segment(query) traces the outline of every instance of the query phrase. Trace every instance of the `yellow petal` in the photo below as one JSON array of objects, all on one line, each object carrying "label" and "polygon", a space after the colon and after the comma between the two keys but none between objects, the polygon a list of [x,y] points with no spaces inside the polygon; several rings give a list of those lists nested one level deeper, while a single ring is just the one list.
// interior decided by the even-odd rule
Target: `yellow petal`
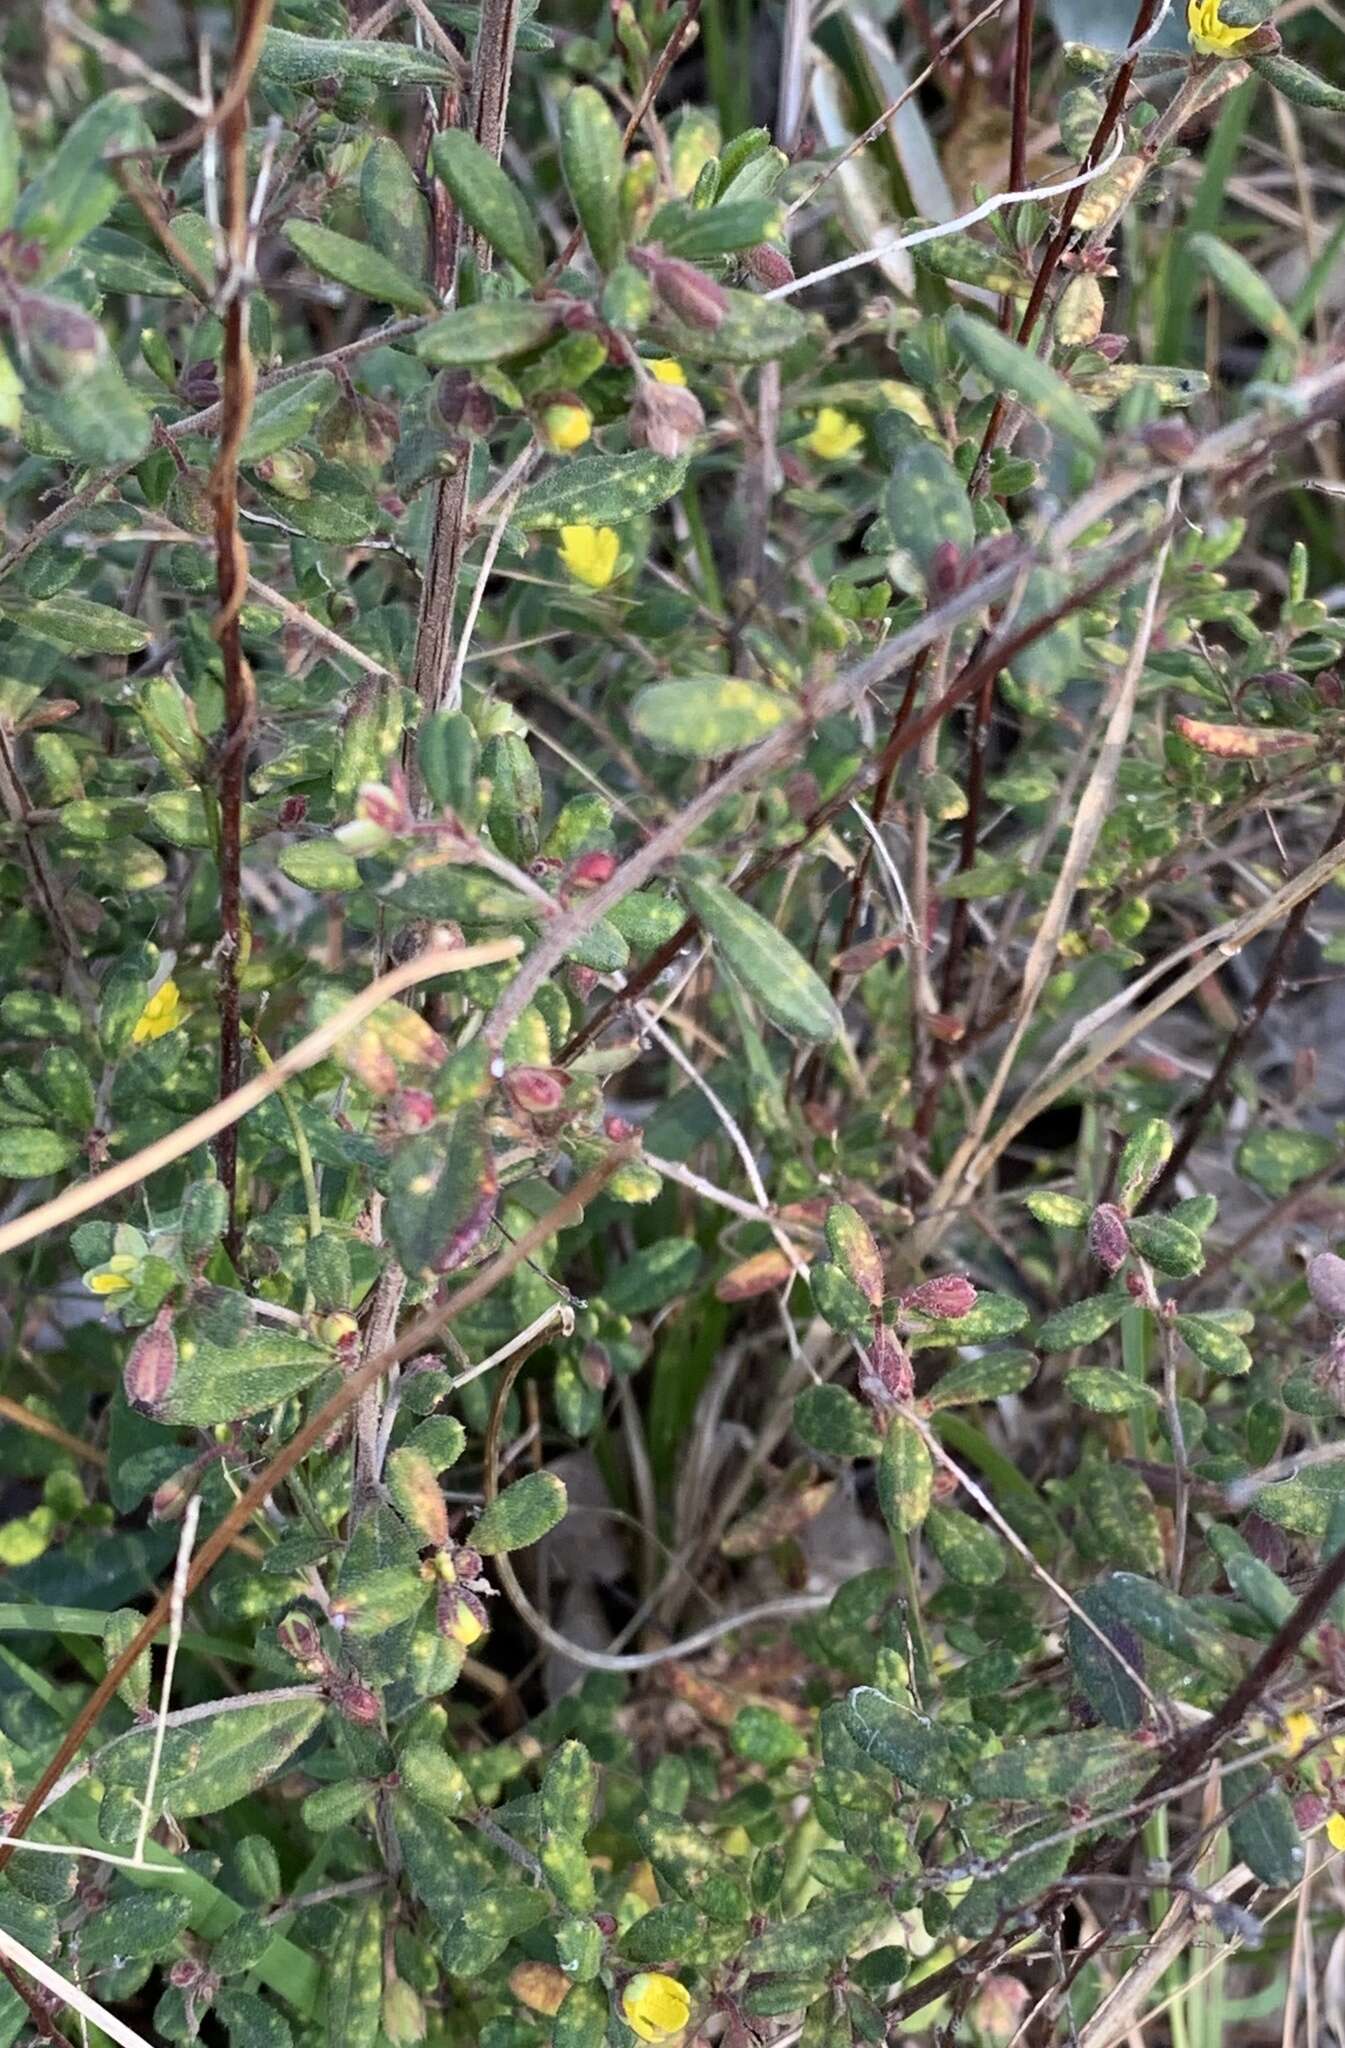
[{"label": "yellow petal", "polygon": [[132,1031],[132,1043],[138,1045],[157,1039],[177,1027],[184,1020],[180,992],[175,981],[169,979],[149,998]]},{"label": "yellow petal", "polygon": [[124,1275],[104,1267],[90,1271],[84,1275],[84,1285],[97,1296],[108,1296],[131,1290],[132,1282]]},{"label": "yellow petal", "polygon": [[615,574],[620,548],[619,536],[614,528],[588,525],[570,525],[561,528],[561,557],[567,571],[576,580],[593,589],[605,588]]},{"label": "yellow petal", "polygon": [[691,2000],[686,1988],[677,1980],[660,1972],[642,1972],[631,1979],[622,1992],[622,2013],[634,2032],[644,2041],[659,2044],[668,2042],[683,2031],[689,2022]]},{"label": "yellow petal", "polygon": [[546,408],[542,421],[543,434],[548,445],[556,452],[570,452],[581,446],[589,439],[592,429],[591,416],[585,407],[577,404],[557,403]]},{"label": "yellow petal", "polygon": [[863,428],[836,408],[825,406],[819,410],[812,432],[805,438],[803,446],[820,459],[828,461],[840,459],[852,452],[863,440]]},{"label": "yellow petal", "polygon": [[1296,1758],[1310,1742],[1316,1739],[1320,1732],[1318,1725],[1311,1715],[1304,1712],[1292,1712],[1284,1717],[1284,1731],[1283,1752],[1290,1759]]},{"label": "yellow petal", "polygon": [[674,358],[652,359],[648,364],[649,371],[658,382],[672,385],[685,386],[687,381],[685,372],[680,362]]},{"label": "yellow petal", "polygon": [[1345,1815],[1334,1813],[1327,1820],[1326,1833],[1329,1844],[1335,1850],[1345,1850]]}]

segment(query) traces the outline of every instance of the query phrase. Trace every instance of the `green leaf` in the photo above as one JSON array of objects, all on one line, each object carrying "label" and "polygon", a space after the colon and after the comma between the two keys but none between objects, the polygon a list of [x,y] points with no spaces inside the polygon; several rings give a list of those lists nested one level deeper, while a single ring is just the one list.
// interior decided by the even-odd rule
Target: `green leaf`
[{"label": "green leaf", "polygon": [[564,1518],[568,1503],[564,1482],[551,1472],[532,1472],[502,1491],[483,1512],[471,1531],[471,1544],[485,1556],[527,1547],[541,1539]]},{"label": "green leaf", "polygon": [[60,1172],[80,1156],[80,1146],[74,1139],[47,1128],[17,1126],[0,1130],[0,1178],[29,1180]]},{"label": "green leaf", "polygon": [[1326,111],[1345,112],[1345,89],[1333,85],[1300,63],[1278,54],[1264,54],[1247,59],[1254,71],[1285,97],[1297,104]]},{"label": "green leaf", "polygon": [[765,1706],[749,1704],[740,1709],[734,1719],[730,1732],[730,1741],[735,1754],[768,1770],[776,1770],[807,1755],[809,1746],[802,1735],[780,1714]]},{"label": "green leaf", "polygon": [[483,1113],[478,1103],[467,1103],[448,1112],[436,1125],[400,1144],[389,1167],[386,1227],[401,1266],[410,1274],[424,1276],[452,1271],[478,1244],[494,1215],[498,1186]]},{"label": "green leaf", "polygon": [[1098,1460],[1086,1469],[1081,1490],[1081,1523],[1090,1548],[1103,1559],[1134,1571],[1158,1573],[1164,1569],[1166,1555],[1154,1501],[1140,1474],[1117,1463]]},{"label": "green leaf", "polygon": [[556,1832],[582,1838],[593,1824],[598,1791],[598,1769],[582,1742],[572,1739],[561,1744],[553,1753],[544,1773],[541,1791],[542,1808],[547,1827]]},{"label": "green leaf", "polygon": [[727,293],[728,307],[718,326],[712,329],[690,325],[660,308],[658,318],[659,338],[671,354],[686,361],[718,363],[747,367],[777,360],[797,345],[809,333],[805,317],[785,300],[771,301],[747,292],[731,290]]},{"label": "green leaf", "polygon": [[1038,1350],[1048,1353],[1062,1352],[1096,1341],[1114,1326],[1131,1303],[1128,1295],[1120,1291],[1086,1298],[1062,1309],[1047,1318],[1039,1328],[1035,1339]]},{"label": "green leaf", "polygon": [[[1106,1639],[1105,1643],[1072,1612],[1067,1625],[1069,1656],[1074,1679],[1089,1705],[1102,1721],[1116,1730],[1134,1730],[1140,1726],[1143,1715],[1143,1695],[1131,1671],[1142,1673],[1143,1650],[1137,1638],[1120,1619],[1108,1597],[1106,1580],[1098,1585],[1081,1589],[1076,1601]],[[1128,1672],[1106,1646],[1111,1643],[1131,1668]]]},{"label": "green leaf", "polygon": [[1337,1155],[1338,1146],[1325,1134],[1304,1129],[1281,1129],[1261,1128],[1251,1132],[1240,1144],[1236,1157],[1237,1170],[1274,1200],[1288,1194],[1297,1184],[1330,1164]]},{"label": "green leaf", "polygon": [[486,301],[454,310],[421,331],[414,340],[415,353],[432,364],[450,367],[469,367],[503,361],[537,347],[553,333],[559,317],[557,308],[529,299]]},{"label": "green leaf", "polygon": [[83,240],[78,259],[81,268],[87,269],[103,291],[151,296],[179,297],[184,295],[185,287],[177,274],[156,251],[116,229],[100,226]]},{"label": "green leaf", "polygon": [[1295,348],[1300,340],[1295,325],[1261,274],[1237,251],[1211,233],[1194,233],[1185,238],[1185,253],[1251,321],[1272,338]]},{"label": "green leaf", "polygon": [[666,254],[700,265],[713,265],[718,259],[753,247],[780,234],[782,215],[779,205],[769,198],[736,198],[704,209],[666,208],[668,214],[681,214],[664,222],[656,217],[649,231],[659,240]]},{"label": "green leaf", "polygon": [[1117,1175],[1117,1203],[1129,1217],[1171,1155],[1174,1143],[1172,1131],[1166,1122],[1155,1117],[1140,1120],[1128,1138],[1122,1152]]},{"label": "green leaf", "polygon": [[401,1755],[400,1769],[403,1782],[415,1799],[440,1816],[451,1819],[472,1806],[474,1797],[471,1785],[459,1764],[441,1749],[430,1743],[412,1743]]},{"label": "green leaf", "polygon": [[374,248],[315,223],[294,220],[285,224],[283,235],[313,269],[363,296],[408,312],[421,312],[434,308],[435,301],[424,287]]},{"label": "green leaf", "polygon": [[[970,233],[940,233],[927,241],[913,245],[910,251],[917,267],[956,282],[973,285],[985,291],[1025,298],[1030,295],[1032,280],[1020,263],[1013,262],[1000,244],[983,242]],[[935,224],[919,217],[905,222],[903,233],[910,233]]]},{"label": "green leaf", "polygon": [[624,242],[620,193],[623,152],[621,130],[601,94],[591,86],[575,86],[561,107],[561,161],[567,189],[597,266],[603,271],[610,270],[620,258]]},{"label": "green leaf", "polygon": [[982,1758],[975,1771],[977,1797],[1023,1801],[1096,1801],[1097,1795],[1133,1774],[1148,1776],[1152,1769],[1152,1752],[1119,1732],[1092,1731],[1076,1734],[1057,1733],[1011,1746],[998,1755]]},{"label": "green leaf", "polygon": [[570,524],[621,525],[654,510],[679,492],[686,474],[687,458],[667,458],[644,449],[623,454],[579,456],[558,464],[523,491],[511,520],[521,531],[556,530]]},{"label": "green leaf", "polygon": [[334,375],[325,369],[259,394],[239,456],[241,462],[251,465],[310,436],[339,395]]},{"label": "green leaf", "polygon": [[1236,1595],[1272,1630],[1277,1630],[1295,1609],[1295,1596],[1274,1571],[1253,1553],[1246,1541],[1236,1530],[1225,1524],[1211,1523],[1206,1532],[1209,1546],[1221,1563],[1230,1586]]},{"label": "green leaf", "polygon": [[40,243],[44,255],[39,275],[51,276],[59,267],[66,254],[102,223],[121,197],[121,186],[103,160],[110,152],[134,148],[152,140],[137,106],[119,93],[111,93],[93,103],[76,119],[42,169],[19,196],[13,223],[23,237]]},{"label": "green leaf", "polygon": [[420,280],[427,274],[430,250],[429,214],[426,200],[403,150],[389,136],[376,136],[360,169],[360,204],[372,245],[408,279]]},{"label": "green leaf", "polygon": [[361,878],[355,860],[336,840],[325,839],[300,842],[283,848],[277,862],[283,874],[301,887],[320,892],[347,893],[361,886]]},{"label": "green leaf", "polygon": [[824,1226],[831,1257],[874,1309],[880,1306],[885,1292],[885,1280],[881,1256],[871,1231],[858,1211],[850,1203],[836,1202],[828,1207]]},{"label": "green leaf", "polygon": [[344,40],[309,37],[273,27],[266,31],[259,65],[262,75],[286,86],[302,88],[335,79],[342,84],[362,80],[391,87],[450,84],[457,74],[442,58],[410,46],[373,39]]},{"label": "green leaf", "polygon": [[802,1971],[834,1965],[867,1943],[888,1916],[885,1902],[871,1892],[814,1899],[798,1917],[749,1941],[742,1952],[742,1966],[750,1972]]},{"label": "green leaf", "polygon": [[490,154],[464,129],[449,129],[436,137],[431,152],[434,169],[448,189],[464,219],[496,252],[534,285],[540,282],[546,270],[546,258],[530,202]]},{"label": "green leaf", "polygon": [[1239,1334],[1213,1314],[1194,1314],[1177,1315],[1174,1328],[1193,1355],[1208,1369],[1226,1376],[1239,1376],[1249,1371],[1254,1361],[1252,1353]]},{"label": "green leaf", "polygon": [[623,1315],[646,1315],[693,1288],[700,1274],[704,1257],[693,1240],[680,1237],[663,1239],[641,1248],[619,1265],[603,1286],[603,1296],[610,1308]]},{"label": "green leaf", "polygon": [[678,885],[687,904],[713,940],[723,962],[767,1015],[785,1034],[820,1044],[839,1037],[843,1027],[839,1009],[818,975],[773,925],[719,882],[686,879]]},{"label": "green leaf", "polygon": [[1194,1230],[1171,1217],[1141,1215],[1131,1217],[1126,1224],[1131,1245],[1138,1254],[1161,1272],[1174,1277],[1188,1277],[1201,1271],[1204,1265],[1204,1253],[1200,1238]]},{"label": "green leaf", "polygon": [[955,1406],[995,1400],[1021,1392],[1035,1376],[1037,1362],[1033,1354],[1019,1349],[996,1354],[992,1352],[960,1362],[945,1373],[924,1398],[924,1406],[931,1414]]},{"label": "green leaf", "polygon": [[343,1572],[338,1598],[333,1602],[333,1614],[339,1618],[345,1637],[355,1644],[383,1636],[417,1615],[424,1604],[429,1590],[417,1566],[393,1564],[364,1570]]},{"label": "green leaf", "polygon": [[146,648],[152,636],[149,629],[120,610],[67,592],[42,601],[26,601],[17,595],[4,597],[0,614],[36,636],[81,655],[90,654],[130,655]]},{"label": "green leaf", "polygon": [[351,2048],[374,2048],[378,2040],[383,1988],[383,1946],[385,1913],[382,1898],[376,1893],[356,1901],[328,1955],[325,1982],[325,2017],[330,2041]]},{"label": "green leaf", "polygon": [[10,98],[4,83],[0,79],[0,232],[8,227],[13,217],[19,186],[19,141]]},{"label": "green leaf", "polygon": [[617,1936],[621,1954],[638,1965],[653,1965],[667,1960],[693,1956],[702,1937],[705,1923],[700,1915],[688,1904],[674,1903],[657,1907],[644,1914]]},{"label": "green leaf", "polygon": [[629,713],[632,726],[644,738],[660,748],[695,759],[713,760],[755,744],[795,713],[791,700],[765,685],[736,677],[704,677],[650,684],[638,693]]},{"label": "green leaf", "polygon": [[839,1457],[875,1457],[879,1449],[879,1437],[872,1418],[855,1397],[841,1388],[828,1383],[807,1387],[795,1400],[793,1420],[795,1432],[808,1447],[826,1456]]},{"label": "green leaf", "polygon": [[1140,1405],[1155,1410],[1161,1403],[1155,1391],[1114,1367],[1079,1367],[1066,1372],[1064,1384],[1070,1397],[1095,1413],[1112,1415],[1126,1413]]},{"label": "green leaf", "polygon": [[[984,1292],[965,1315],[955,1318],[924,1318],[911,1330],[909,1341],[911,1350],[977,1345],[1018,1333],[1030,1320],[1030,1312],[1026,1304],[1015,1297]],[[1012,1356],[1019,1359],[1024,1355],[1015,1351]]]},{"label": "green leaf", "polygon": [[960,1585],[979,1587],[993,1585],[1003,1576],[1007,1562],[1004,1546],[993,1530],[959,1509],[933,1506],[925,1521],[925,1537],[948,1577]]},{"label": "green leaf", "polygon": [[[156,1794],[157,1807],[181,1819],[217,1812],[237,1804],[280,1772],[297,1749],[317,1727],[325,1711],[322,1699],[312,1696],[223,1708],[211,1717],[166,1732]],[[155,1736],[154,1727],[132,1729],[97,1752],[95,1775],[108,1786],[127,1787],[143,1799]]]},{"label": "green leaf", "polygon": [[901,1415],[894,1415],[889,1420],[880,1455],[877,1478],[879,1502],[888,1527],[896,1534],[906,1534],[918,1528],[927,1515],[932,1498],[933,1468],[931,1455],[920,1433],[911,1422]]},{"label": "green leaf", "polygon": [[1297,1884],[1303,1873],[1304,1855],[1290,1797],[1262,1766],[1226,1769],[1221,1781],[1222,1800],[1229,1831],[1229,1844],[1233,1859],[1245,1863],[1260,1882],[1280,1889]]},{"label": "green leaf", "polygon": [[902,447],[882,502],[893,544],[910,556],[923,575],[936,548],[949,541],[963,554],[975,545],[976,527],[965,483],[941,448],[923,437],[913,437],[909,445]]},{"label": "green leaf", "polygon": [[1147,1577],[1120,1571],[1105,1581],[1108,1599],[1117,1615],[1139,1635],[1181,1662],[1199,1669],[1225,1686],[1235,1685],[1242,1675],[1242,1661],[1228,1637],[1208,1622],[1187,1600]]},{"label": "green leaf", "polygon": [[860,1290],[838,1266],[827,1261],[818,1261],[809,1270],[809,1284],[817,1309],[833,1329],[844,1335],[861,1336],[868,1332],[873,1318],[869,1302]]},{"label": "green leaf", "polygon": [[1098,459],[1105,452],[1101,431],[1080,398],[1053,368],[982,319],[958,310],[947,317],[948,336],[998,392],[1011,393],[1050,426]]},{"label": "green leaf", "polygon": [[333,1365],[331,1354],[287,1331],[268,1329],[249,1332],[226,1346],[192,1336],[179,1337],[177,1365],[167,1391],[155,1407],[156,1417],[170,1424],[206,1428],[261,1412],[291,1398]]},{"label": "green leaf", "polygon": [[86,1922],[80,1933],[81,1962],[91,1969],[109,1966],[117,1959],[156,1958],[170,1953],[191,1916],[193,1903],[187,1898],[166,1893],[142,1893],[135,1897],[105,1903]]},{"label": "green leaf", "polygon": [[843,1728],[863,1755],[918,1791],[937,1797],[957,1799],[964,1789],[963,1775],[955,1763],[948,1738],[934,1723],[870,1685],[851,1690],[844,1703],[841,1716]]},{"label": "green leaf", "polygon": [[596,1982],[571,1985],[552,2024],[551,2048],[604,2048],[610,2019],[609,1995],[606,1988]]}]

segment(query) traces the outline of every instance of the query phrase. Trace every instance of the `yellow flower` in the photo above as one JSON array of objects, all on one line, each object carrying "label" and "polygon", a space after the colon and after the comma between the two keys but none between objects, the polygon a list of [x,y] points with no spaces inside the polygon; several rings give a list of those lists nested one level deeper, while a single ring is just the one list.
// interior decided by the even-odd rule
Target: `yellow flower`
[{"label": "yellow flower", "polygon": [[678,1980],[659,1972],[642,1972],[632,1978],[623,1990],[621,2003],[624,2017],[634,2032],[644,2041],[659,2044],[668,2042],[681,2033],[689,2023],[691,2004],[689,1993]]},{"label": "yellow flower", "polygon": [[568,401],[550,404],[543,412],[541,424],[543,439],[554,452],[571,452],[584,444],[590,437],[592,429],[591,416],[586,407],[576,402]]},{"label": "yellow flower", "polygon": [[818,413],[811,433],[805,438],[803,445],[809,452],[824,461],[838,461],[851,454],[863,439],[863,428],[837,408],[825,406]]},{"label": "yellow flower", "polygon": [[107,1262],[84,1273],[84,1284],[95,1295],[107,1297],[133,1289],[140,1261],[130,1254],[114,1254]]},{"label": "yellow flower", "polygon": [[1245,38],[1255,33],[1255,27],[1232,26],[1221,19],[1221,0],[1188,0],[1187,15],[1190,40],[1197,51],[1204,55],[1222,56],[1230,54]]},{"label": "yellow flower", "polygon": [[1326,1833],[1329,1844],[1335,1850],[1345,1850],[1345,1815],[1334,1813],[1327,1820]]},{"label": "yellow flower", "polygon": [[132,1032],[132,1044],[139,1045],[158,1039],[183,1023],[188,1012],[183,1009],[178,985],[170,977],[149,999],[136,1022]]},{"label": "yellow flower", "polygon": [[661,383],[685,387],[687,381],[685,372],[680,362],[674,358],[651,359],[647,367],[654,378]]},{"label": "yellow flower", "polygon": [[1309,1743],[1315,1740],[1321,1732],[1317,1723],[1309,1713],[1298,1711],[1285,1715],[1283,1725],[1284,1738],[1282,1747],[1284,1755],[1291,1760],[1297,1758]]},{"label": "yellow flower", "polygon": [[616,530],[610,527],[576,524],[561,527],[561,557],[566,569],[574,579],[595,590],[602,589],[610,583],[616,571],[620,542]]}]

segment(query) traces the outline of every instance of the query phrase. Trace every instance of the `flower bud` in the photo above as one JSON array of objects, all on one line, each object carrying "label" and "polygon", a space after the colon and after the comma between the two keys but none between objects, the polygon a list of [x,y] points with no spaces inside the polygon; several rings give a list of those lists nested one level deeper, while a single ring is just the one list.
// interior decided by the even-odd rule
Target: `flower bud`
[{"label": "flower bud", "polygon": [[344,1718],[359,1726],[374,1726],[380,1722],[382,1711],[379,1695],[361,1683],[342,1683],[333,1695],[333,1703]]},{"label": "flower bud", "polygon": [[926,580],[930,595],[938,599],[946,599],[956,594],[962,579],[963,568],[961,551],[957,543],[949,538],[938,542],[931,552],[926,572]]},{"label": "flower bud", "polygon": [[151,1520],[156,1523],[172,1522],[180,1518],[197,1485],[200,1469],[198,1463],[194,1462],[181,1468],[160,1484],[152,1496],[150,1510]]},{"label": "flower bud", "polygon": [[424,2004],[415,1989],[404,1979],[392,1974],[384,1983],[381,2012],[382,2033],[392,2048],[413,2048],[426,2037],[427,2024]]},{"label": "flower bud", "polygon": [[704,413],[699,401],[687,387],[649,379],[640,384],[628,417],[628,429],[632,442],[666,458],[675,459],[689,452],[705,426]]},{"label": "flower bud", "polygon": [[13,294],[9,316],[38,381],[52,389],[60,390],[95,371],[107,355],[107,344],[97,320],[84,309],[65,300],[27,291]]},{"label": "flower bud", "polygon": [[202,359],[186,366],[179,377],[178,388],[183,400],[194,408],[204,408],[219,402],[220,388],[216,366],[211,359]]},{"label": "flower bud", "polygon": [[513,1107],[522,1115],[548,1117],[562,1108],[572,1077],[558,1070],[535,1066],[516,1066],[505,1074],[503,1085]]},{"label": "flower bud", "polygon": [[885,1324],[877,1324],[864,1351],[858,1381],[859,1391],[880,1416],[910,1400],[914,1386],[913,1368],[908,1354],[893,1330]]},{"label": "flower bud", "polygon": [[943,1320],[959,1320],[970,1312],[977,1302],[978,1290],[965,1275],[949,1274],[929,1278],[902,1295],[902,1306],[926,1316]]},{"label": "flower bud", "polygon": [[277,1624],[276,1635],[279,1646],[284,1653],[301,1665],[319,1664],[325,1661],[318,1629],[309,1616],[298,1610],[292,1610]]},{"label": "flower bud", "polygon": [[1094,1258],[1110,1273],[1115,1273],[1124,1262],[1130,1251],[1130,1242],[1124,1214],[1115,1204],[1102,1203],[1095,1208],[1088,1226],[1088,1247]]},{"label": "flower bud", "polygon": [[441,1635],[468,1649],[488,1631],[489,1623],[484,1605],[476,1595],[460,1585],[449,1585],[442,1588],[436,1605],[436,1626]]},{"label": "flower bud", "polygon": [[1095,336],[1090,346],[1094,352],[1100,355],[1109,363],[1115,363],[1125,354],[1129,346],[1129,336],[1112,332],[1104,332]]},{"label": "flower bud", "polygon": [[1306,1278],[1309,1292],[1315,1305],[1325,1313],[1345,1323],[1345,1259],[1326,1250],[1316,1255],[1308,1265]]},{"label": "flower bud", "polygon": [[720,326],[731,303],[724,287],[686,260],[666,257],[653,248],[632,252],[632,260],[638,261],[648,274],[657,295],[675,316],[689,326],[712,332]]},{"label": "flower bud", "polygon": [[256,464],[255,472],[260,481],[279,496],[299,503],[311,496],[310,483],[316,469],[316,458],[307,451],[296,448],[285,448],[265,457]]},{"label": "flower bud", "polygon": [[469,373],[463,370],[446,369],[441,372],[434,389],[433,404],[436,412],[445,425],[466,434],[481,436],[488,434],[495,421],[495,405],[488,393],[480,387]]},{"label": "flower bud", "polygon": [[123,1374],[124,1391],[130,1405],[144,1413],[154,1414],[169,1392],[175,1375],[178,1358],[177,1344],[173,1331],[171,1306],[165,1305],[136,1341],[125,1363]]},{"label": "flower bud", "polygon": [[740,258],[744,268],[753,280],[765,290],[775,290],[793,281],[795,273],[789,256],[774,243],[762,242],[742,252]]},{"label": "flower bud", "polygon": [[592,418],[586,406],[573,397],[552,401],[543,409],[539,424],[540,438],[553,453],[569,453],[587,443],[592,431]]},{"label": "flower bud", "polygon": [[1185,464],[1198,447],[1198,438],[1188,422],[1176,417],[1167,417],[1154,422],[1142,430],[1140,437],[1146,449],[1160,461],[1177,466]]}]

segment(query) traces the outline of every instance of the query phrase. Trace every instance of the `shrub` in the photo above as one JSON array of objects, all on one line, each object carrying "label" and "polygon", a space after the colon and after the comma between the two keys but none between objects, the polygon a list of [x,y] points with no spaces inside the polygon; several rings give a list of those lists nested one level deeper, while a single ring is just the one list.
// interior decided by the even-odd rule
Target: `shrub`
[{"label": "shrub", "polygon": [[[7,24],[12,92],[0,101],[0,417],[8,436],[0,581],[1,1026],[0,1237],[10,1311],[0,1563],[0,2043],[40,2036],[372,2048],[378,2043],[878,2042],[908,2032],[1008,2043],[1026,2016],[1102,2048],[1174,2000],[1171,2038],[1210,2042],[1284,1970],[1305,1858],[1345,1846],[1333,1698],[1345,1685],[1345,1504],[1338,1450],[1345,1268],[1331,1249],[1341,1152],[1314,989],[1339,960],[1340,568],[1331,453],[1345,370],[1325,323],[1340,240],[1311,205],[1343,96],[1252,0],[1191,0],[1189,51],[1147,45],[1151,0],[1109,52],[981,17],[924,62],[866,19],[648,3],[554,22],[520,8],[243,0],[208,97],[172,35],[114,5]],[[1285,143],[1307,262],[1288,277],[1233,172]],[[1004,159],[972,190],[966,118],[1003,80]],[[751,56],[781,33],[779,131],[752,125]]]}]

